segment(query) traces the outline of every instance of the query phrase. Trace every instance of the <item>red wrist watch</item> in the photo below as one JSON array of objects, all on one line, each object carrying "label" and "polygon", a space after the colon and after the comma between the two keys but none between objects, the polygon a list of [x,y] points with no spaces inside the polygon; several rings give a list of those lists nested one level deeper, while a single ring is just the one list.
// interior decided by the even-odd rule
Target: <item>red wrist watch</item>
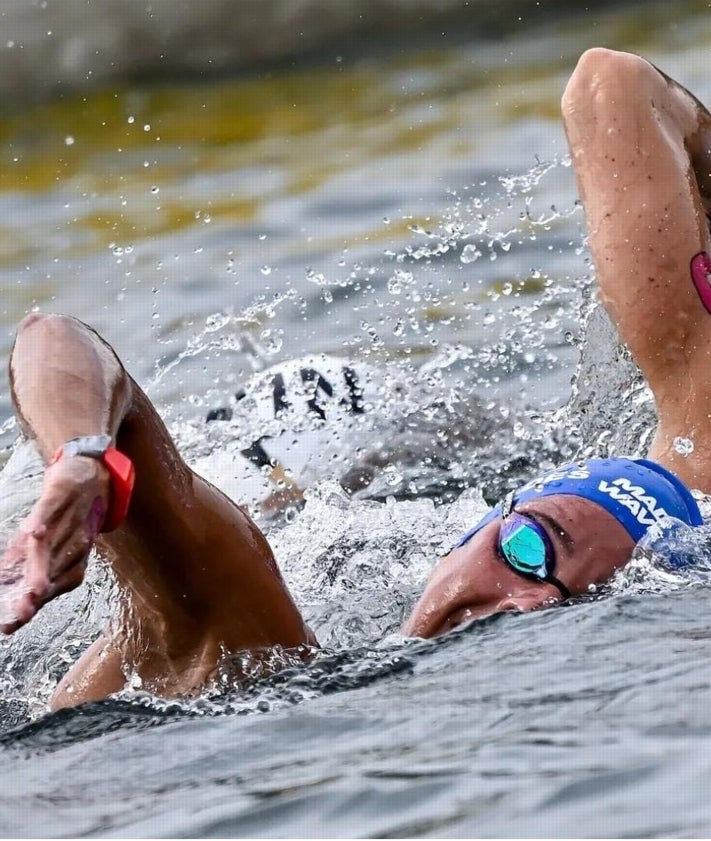
[{"label": "red wrist watch", "polygon": [[50,462],[50,466],[64,457],[81,456],[93,458],[101,462],[110,474],[111,482],[111,491],[108,509],[100,532],[109,532],[118,527],[125,518],[128,510],[135,481],[135,469],[130,459],[111,445],[111,438],[108,434],[73,438],[58,448]]}]

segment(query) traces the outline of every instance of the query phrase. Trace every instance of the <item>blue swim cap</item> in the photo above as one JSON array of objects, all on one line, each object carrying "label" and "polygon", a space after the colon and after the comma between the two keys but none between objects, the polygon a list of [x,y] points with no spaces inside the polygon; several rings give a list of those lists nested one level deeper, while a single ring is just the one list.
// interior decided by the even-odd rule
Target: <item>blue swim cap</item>
[{"label": "blue swim cap", "polygon": [[[636,543],[652,525],[667,517],[673,517],[690,526],[703,525],[703,520],[697,504],[689,490],[674,474],[652,461],[644,459],[608,458],[575,462],[547,472],[523,486],[514,496],[516,504],[542,497],[556,495],[571,495],[590,500],[600,505],[622,525]],[[502,508],[500,503],[463,537],[455,548],[463,545],[480,530],[501,515]]]}]

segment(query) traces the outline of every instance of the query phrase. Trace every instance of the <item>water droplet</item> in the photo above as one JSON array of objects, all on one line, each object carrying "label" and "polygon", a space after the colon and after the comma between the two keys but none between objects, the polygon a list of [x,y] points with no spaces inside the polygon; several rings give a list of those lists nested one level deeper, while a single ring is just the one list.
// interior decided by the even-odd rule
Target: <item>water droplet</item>
[{"label": "water droplet", "polygon": [[[384,468],[385,481],[389,486],[397,486],[402,480],[402,476],[395,466],[389,465]],[[395,498],[389,495],[386,499],[386,504],[393,506],[396,504]]]},{"label": "water droplet", "polygon": [[265,264],[261,267],[260,272],[265,276],[267,276],[271,274],[272,270],[271,266]]},{"label": "water droplet", "polygon": [[684,457],[687,457],[694,452],[694,444],[691,439],[680,437],[676,437],[673,441],[673,446],[674,450]]},{"label": "water droplet", "polygon": [[513,432],[514,436],[518,439],[522,439],[526,440],[530,437],[528,433],[526,428],[522,422],[516,422],[513,427]]},{"label": "water droplet", "polygon": [[465,264],[471,263],[477,260],[481,255],[481,253],[476,246],[472,244],[467,244],[462,250],[460,257],[460,261]]},{"label": "water droplet", "polygon": [[74,145],[75,141],[74,137],[70,135],[67,135],[64,140],[66,146],[70,146]]},{"label": "water droplet", "polygon": [[317,285],[326,285],[328,281],[322,273],[315,272],[309,268],[306,273],[307,280]]},{"label": "water droplet", "polygon": [[282,331],[277,329],[266,329],[261,332],[260,337],[262,348],[268,355],[274,355],[280,351],[283,343]]},{"label": "water droplet", "polygon": [[133,124],[135,122],[135,118],[134,116],[130,116],[126,119],[129,124]]},{"label": "water droplet", "polygon": [[388,291],[392,294],[399,295],[405,287],[410,286],[414,280],[412,273],[400,269],[396,269],[388,281]]},{"label": "water droplet", "polygon": [[159,189],[161,189],[157,186],[153,186],[152,188],[151,186],[151,193],[154,194],[154,195],[159,193]]}]

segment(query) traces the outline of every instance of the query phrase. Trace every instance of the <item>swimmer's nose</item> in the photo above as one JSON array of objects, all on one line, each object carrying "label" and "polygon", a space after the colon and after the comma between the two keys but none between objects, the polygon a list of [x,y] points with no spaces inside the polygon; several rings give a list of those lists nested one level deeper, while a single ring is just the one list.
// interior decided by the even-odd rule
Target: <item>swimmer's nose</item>
[{"label": "swimmer's nose", "polygon": [[404,635],[423,638],[431,638],[440,636],[482,615],[482,610],[472,605],[468,605],[449,611],[438,609],[423,610],[416,607],[409,619],[404,625],[402,631]]},{"label": "swimmer's nose", "polygon": [[437,636],[448,632],[466,624],[476,618],[481,611],[475,612],[472,607],[468,606],[459,609],[455,611],[448,616],[434,635]]},{"label": "swimmer's nose", "polygon": [[552,585],[541,584],[534,589],[525,591],[512,596],[508,596],[500,601],[493,612],[529,612],[561,601],[560,593]]},{"label": "swimmer's nose", "polygon": [[412,613],[403,625],[402,630],[403,635],[410,637],[427,638],[434,636],[439,621],[432,610],[425,610],[418,604],[414,608]]},{"label": "swimmer's nose", "polygon": [[500,601],[496,608],[496,612],[524,612],[525,609],[520,604],[517,599],[511,598]]}]

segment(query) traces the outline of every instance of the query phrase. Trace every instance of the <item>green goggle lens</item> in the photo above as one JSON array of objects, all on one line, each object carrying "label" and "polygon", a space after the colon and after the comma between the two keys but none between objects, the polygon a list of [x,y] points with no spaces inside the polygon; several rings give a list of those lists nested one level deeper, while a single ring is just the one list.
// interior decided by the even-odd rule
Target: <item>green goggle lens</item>
[{"label": "green goggle lens", "polygon": [[504,529],[500,543],[501,550],[506,559],[514,569],[529,575],[534,575],[542,579],[548,574],[547,565],[547,548],[541,535],[527,523],[517,523],[512,525],[511,529]]}]

